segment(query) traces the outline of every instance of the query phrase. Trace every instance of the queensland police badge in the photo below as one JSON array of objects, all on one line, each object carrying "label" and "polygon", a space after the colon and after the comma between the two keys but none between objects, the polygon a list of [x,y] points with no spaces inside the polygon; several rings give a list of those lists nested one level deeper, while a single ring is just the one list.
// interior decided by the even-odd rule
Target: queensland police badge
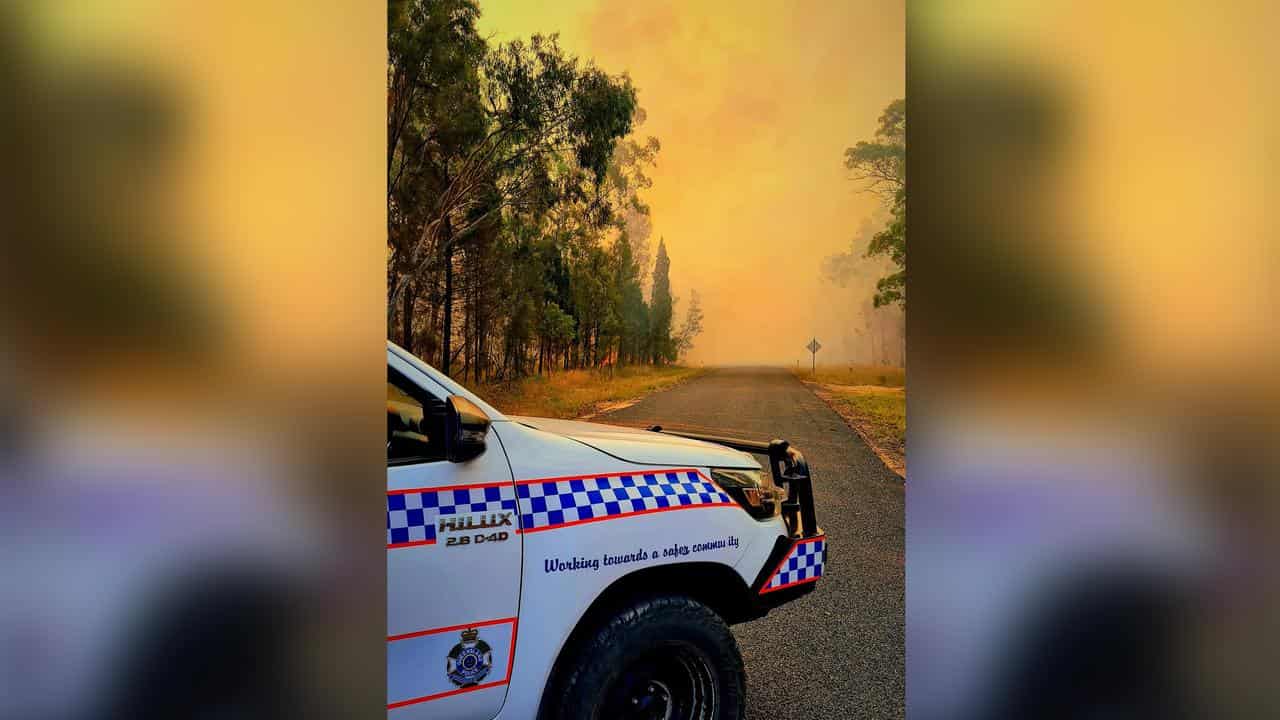
[{"label": "queensland police badge", "polygon": [[487,676],[492,666],[492,655],[490,646],[484,641],[480,639],[478,631],[474,629],[466,629],[461,634],[461,641],[452,648],[446,659],[446,672],[449,680],[458,686],[463,687],[477,684]]}]

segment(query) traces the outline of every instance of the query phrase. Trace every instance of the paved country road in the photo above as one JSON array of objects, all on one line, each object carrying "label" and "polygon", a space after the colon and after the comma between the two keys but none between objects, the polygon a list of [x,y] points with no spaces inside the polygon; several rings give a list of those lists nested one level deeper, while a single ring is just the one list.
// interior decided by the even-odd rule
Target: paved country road
[{"label": "paved country road", "polygon": [[720,368],[627,407],[598,417],[592,421],[628,425],[659,425],[763,440],[785,438],[804,453],[813,474],[818,521],[827,533],[830,548],[826,576],[815,591],[770,613],[766,618],[734,627],[747,668],[747,717],[756,720],[815,718],[905,718],[904,581],[904,485],[842,420],[784,368]]}]

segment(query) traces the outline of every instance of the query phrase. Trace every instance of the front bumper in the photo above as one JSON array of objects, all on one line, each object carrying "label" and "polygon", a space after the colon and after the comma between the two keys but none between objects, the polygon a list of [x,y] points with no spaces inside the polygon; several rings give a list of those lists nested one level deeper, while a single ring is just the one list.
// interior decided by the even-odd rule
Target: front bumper
[{"label": "front bumper", "polygon": [[774,486],[779,487],[787,486],[788,495],[781,505],[781,513],[791,537],[796,538],[812,538],[822,534],[816,520],[812,483],[809,468],[804,456],[787,441],[776,439],[768,443],[711,435],[666,430],[656,425],[647,429],[651,431],[713,443],[744,452],[768,456]]},{"label": "front bumper", "polygon": [[824,533],[809,538],[780,538],[751,588],[756,603],[765,611],[795,599],[814,590],[818,581],[824,576],[827,558],[827,542]]},{"label": "front bumper", "polygon": [[756,603],[765,611],[812,591],[824,574],[828,552],[825,533],[817,523],[811,475],[805,457],[787,441],[776,439],[768,443],[719,436],[663,430],[659,425],[648,430],[719,444],[739,451],[768,456],[774,486],[787,488],[787,496],[780,509],[788,534],[777,538],[773,549],[750,589]]}]

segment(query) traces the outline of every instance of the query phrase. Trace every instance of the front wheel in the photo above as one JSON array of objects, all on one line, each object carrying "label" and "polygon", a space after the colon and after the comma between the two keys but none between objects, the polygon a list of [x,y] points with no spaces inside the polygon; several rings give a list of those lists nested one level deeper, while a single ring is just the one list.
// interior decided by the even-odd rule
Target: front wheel
[{"label": "front wheel", "polygon": [[746,675],[735,639],[721,617],[704,605],[684,596],[662,596],[641,600],[621,609],[578,640],[570,650],[552,685],[543,717],[555,720],[585,718],[608,720],[739,720],[743,714]]}]

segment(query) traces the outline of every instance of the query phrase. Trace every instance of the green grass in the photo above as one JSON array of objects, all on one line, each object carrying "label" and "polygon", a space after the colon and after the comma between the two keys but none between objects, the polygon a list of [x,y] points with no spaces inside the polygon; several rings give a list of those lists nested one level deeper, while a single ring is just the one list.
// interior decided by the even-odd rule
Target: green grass
[{"label": "green grass", "polygon": [[905,466],[906,406],[905,369],[885,366],[844,365],[840,366],[819,366],[815,373],[806,368],[793,368],[793,373],[802,380],[811,382],[819,395],[840,415],[866,435],[888,465],[896,471],[903,473]]},{"label": "green grass", "polygon": [[636,399],[653,392],[667,388],[703,372],[701,368],[678,366],[629,366],[612,369],[561,371],[550,375],[534,376],[513,381],[478,385],[471,389],[505,414],[558,418],[575,418],[591,412],[604,404]]}]

